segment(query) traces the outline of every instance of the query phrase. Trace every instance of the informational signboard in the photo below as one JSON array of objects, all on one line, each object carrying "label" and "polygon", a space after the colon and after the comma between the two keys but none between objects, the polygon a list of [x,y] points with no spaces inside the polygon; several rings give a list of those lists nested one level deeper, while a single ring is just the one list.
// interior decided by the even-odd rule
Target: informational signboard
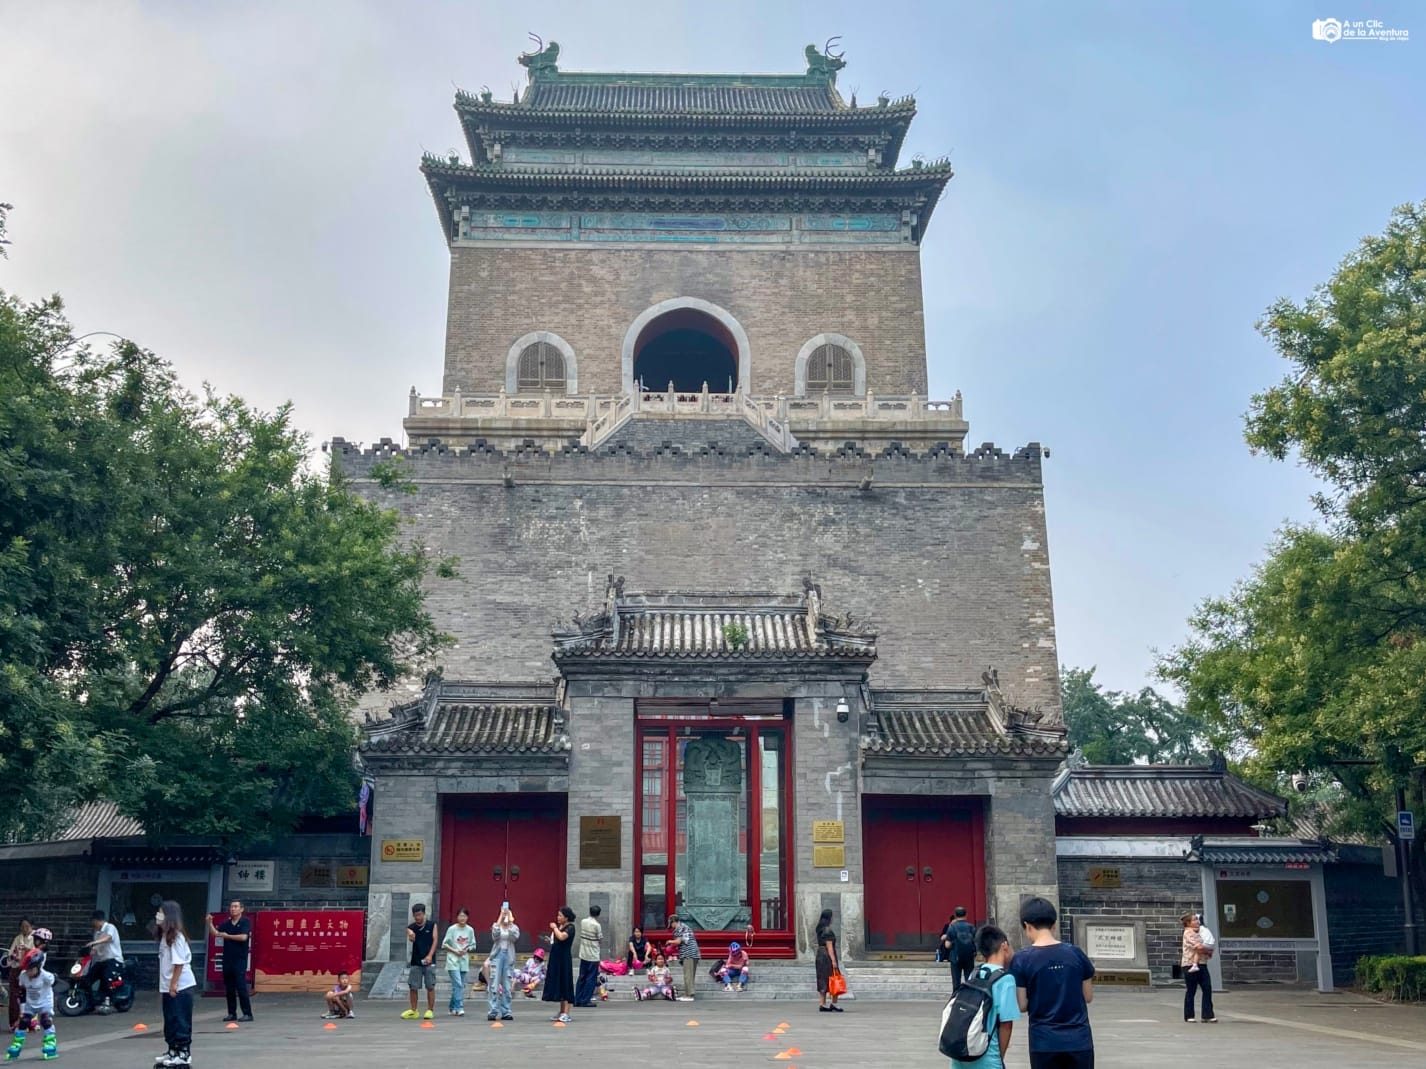
[{"label": "informational signboard", "polygon": [[820,820],[813,822],[812,828],[813,832],[812,842],[817,843],[824,843],[828,844],[845,842],[845,827],[843,821],[833,820]]},{"label": "informational signboard", "polygon": [[1102,866],[1089,868],[1089,882],[1092,889],[1117,889],[1122,887],[1121,871],[1118,866]]},{"label": "informational signboard", "polygon": [[261,991],[313,992],[328,989],[340,971],[351,972],[354,983],[359,983],[364,939],[364,915],[362,911],[315,910],[263,911],[257,915],[254,934],[255,944],[254,990]]},{"label": "informational signboard", "polygon": [[334,878],[332,862],[328,859],[309,859],[302,862],[299,880],[299,888],[329,888],[333,886]]},{"label": "informational signboard", "polygon": [[1115,926],[1085,925],[1085,953],[1093,960],[1115,960],[1128,961],[1136,958],[1136,947],[1135,932],[1133,926]]},{"label": "informational signboard", "polygon": [[270,892],[274,890],[276,870],[276,861],[272,859],[265,860],[237,860],[228,867],[228,889],[230,893]]},{"label": "informational signboard", "polygon": [[579,851],[579,869],[618,869],[621,863],[621,817],[617,815],[580,816]]},{"label": "informational signboard", "polygon": [[840,869],[846,866],[844,845],[819,845],[813,847],[813,854],[812,861],[813,867]]},{"label": "informational signboard", "polygon": [[1289,939],[1310,940],[1316,938],[1312,906],[1311,883],[1306,880],[1252,879],[1217,883],[1219,903],[1219,937],[1223,939]]},{"label": "informational signboard", "polygon": [[383,839],[380,843],[380,857],[383,862],[420,862],[424,860],[424,839]]},{"label": "informational signboard", "polygon": [[1414,814],[1411,810],[1403,810],[1397,812],[1397,821],[1398,837],[1403,841],[1410,841],[1415,839]]},{"label": "informational signboard", "polygon": [[361,865],[342,865],[337,868],[336,875],[336,886],[343,888],[359,888],[368,886],[369,880],[369,866]]}]

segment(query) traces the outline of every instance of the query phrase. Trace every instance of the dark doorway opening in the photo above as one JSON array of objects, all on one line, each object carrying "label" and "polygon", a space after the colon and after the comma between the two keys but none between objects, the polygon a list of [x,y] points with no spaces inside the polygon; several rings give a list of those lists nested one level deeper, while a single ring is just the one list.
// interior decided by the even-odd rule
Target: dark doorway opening
[{"label": "dark doorway opening", "polygon": [[705,383],[711,393],[734,393],[739,387],[737,345],[728,328],[711,315],[694,309],[677,309],[656,318],[644,327],[635,344],[633,375],[636,388],[661,392],[672,382],[675,391],[682,393],[698,393]]}]

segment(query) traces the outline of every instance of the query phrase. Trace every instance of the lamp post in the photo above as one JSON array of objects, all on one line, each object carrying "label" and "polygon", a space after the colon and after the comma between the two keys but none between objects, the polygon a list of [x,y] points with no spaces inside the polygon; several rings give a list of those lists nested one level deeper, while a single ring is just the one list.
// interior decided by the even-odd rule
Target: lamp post
[{"label": "lamp post", "polygon": [[[1417,928],[1415,922],[1410,863],[1410,841],[1402,837],[1398,826],[1396,838],[1399,861],[1399,870],[1402,883],[1402,892],[1404,915],[1404,932],[1407,955],[1415,957],[1418,952]],[[1398,787],[1394,795],[1398,814],[1406,809],[1406,800],[1404,787]]]}]

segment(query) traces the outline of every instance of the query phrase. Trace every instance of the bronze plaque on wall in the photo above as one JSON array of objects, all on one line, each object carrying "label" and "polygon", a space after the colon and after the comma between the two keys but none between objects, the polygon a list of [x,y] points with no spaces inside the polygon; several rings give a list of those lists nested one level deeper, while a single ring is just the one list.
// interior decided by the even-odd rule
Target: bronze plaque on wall
[{"label": "bronze plaque on wall", "polygon": [[822,868],[845,868],[845,845],[819,845],[813,847],[813,854],[812,861],[813,867]]},{"label": "bronze plaque on wall", "polygon": [[1089,882],[1092,889],[1116,889],[1122,887],[1121,871],[1118,866],[1105,866],[1101,867],[1090,867],[1089,872]]},{"label": "bronze plaque on wall", "polygon": [[579,869],[618,869],[621,864],[621,816],[580,816]]},{"label": "bronze plaque on wall", "polygon": [[845,839],[844,822],[832,820],[819,820],[812,823],[813,843],[844,843]]}]

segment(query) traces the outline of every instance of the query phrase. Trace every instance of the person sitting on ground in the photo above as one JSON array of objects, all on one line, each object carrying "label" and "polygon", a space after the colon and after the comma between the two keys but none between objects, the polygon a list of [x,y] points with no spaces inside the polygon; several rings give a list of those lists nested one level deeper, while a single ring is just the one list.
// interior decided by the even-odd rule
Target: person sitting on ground
[{"label": "person sitting on ground", "polygon": [[519,988],[526,997],[532,999],[536,997],[534,991],[543,982],[545,975],[545,963],[546,953],[543,948],[536,948],[521,968],[513,973],[511,977],[511,984]]},{"label": "person sitting on ground", "polygon": [[745,991],[750,975],[748,952],[737,941],[730,943],[728,955],[719,971],[719,976],[724,981],[726,991],[733,991],[736,983],[738,991]]},{"label": "person sitting on ground", "polygon": [[636,999],[642,1001],[657,998],[672,1001],[675,997],[671,974],[663,954],[656,952],[653,965],[648,969],[646,986],[642,988],[636,986],[634,992]]},{"label": "person sitting on ground", "polygon": [[353,1001],[354,989],[348,971],[340,971],[332,989],[325,994],[328,1011],[322,1016],[328,1020],[354,1018]]}]

